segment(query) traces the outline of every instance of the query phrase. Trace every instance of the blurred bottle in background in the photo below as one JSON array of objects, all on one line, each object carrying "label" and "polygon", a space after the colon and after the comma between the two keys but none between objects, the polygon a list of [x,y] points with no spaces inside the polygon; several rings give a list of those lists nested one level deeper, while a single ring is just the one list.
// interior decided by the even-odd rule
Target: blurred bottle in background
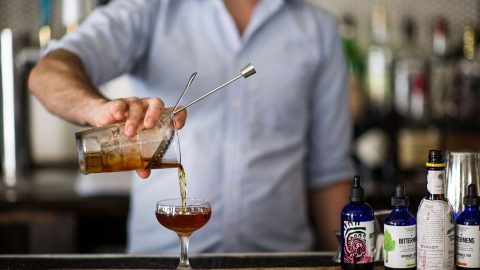
[{"label": "blurred bottle in background", "polygon": [[364,94],[362,77],[363,75],[363,60],[356,37],[357,24],[354,18],[351,14],[346,14],[341,18],[340,31],[342,38],[348,70],[349,82],[349,100],[352,117],[356,125],[363,120],[365,115],[366,103]]},{"label": "blurred bottle in background", "polygon": [[431,114],[431,119],[435,122],[442,122],[445,118],[454,114],[454,103],[453,103],[451,94],[453,79],[453,63],[447,58],[448,44],[448,23],[445,18],[440,17],[435,20],[433,27],[433,55],[429,61],[429,75]]},{"label": "blurred bottle in background", "polygon": [[374,6],[372,10],[371,19],[371,42],[366,49],[364,78],[365,100],[367,105],[365,109],[364,119],[356,124],[356,129],[355,140],[353,150],[357,163],[359,173],[363,177],[367,194],[380,189],[391,190],[395,181],[395,150],[394,145],[397,120],[392,109],[392,96],[393,92],[392,75],[393,53],[388,41],[388,18],[386,9],[382,6]]},{"label": "blurred bottle in background", "polygon": [[424,161],[422,157],[424,153],[433,148],[439,148],[441,143],[441,133],[436,124],[442,119],[445,113],[446,95],[451,86],[451,67],[446,60],[447,24],[443,18],[437,19],[434,26],[433,35],[433,43],[434,55],[427,57],[427,53],[420,49],[417,37],[418,28],[412,18],[407,17],[404,21],[402,27],[404,40],[395,65],[395,106],[396,110],[403,120],[397,131],[397,168],[402,172],[413,172],[424,166]]},{"label": "blurred bottle in background", "polygon": [[455,76],[453,93],[452,98],[455,105],[454,118],[462,123],[474,123],[474,119],[479,115],[478,104],[480,100],[480,65],[477,52],[477,43],[475,29],[472,25],[465,25],[463,35],[463,57],[458,64],[457,71]]},{"label": "blurred bottle in background", "polygon": [[388,21],[386,8],[379,6],[375,6],[372,11],[371,26],[371,33],[372,43],[368,46],[367,59],[366,81],[369,101],[372,109],[382,115],[387,115],[391,110],[392,104],[392,84],[391,75],[393,56],[392,50],[388,45]]},{"label": "blurred bottle in background", "polygon": [[428,109],[427,80],[424,56],[424,53],[421,51],[417,42],[417,28],[412,18],[408,17],[404,19],[402,26],[403,45],[399,51],[394,67],[394,104],[396,112],[402,117],[418,123],[425,123],[428,119]]}]

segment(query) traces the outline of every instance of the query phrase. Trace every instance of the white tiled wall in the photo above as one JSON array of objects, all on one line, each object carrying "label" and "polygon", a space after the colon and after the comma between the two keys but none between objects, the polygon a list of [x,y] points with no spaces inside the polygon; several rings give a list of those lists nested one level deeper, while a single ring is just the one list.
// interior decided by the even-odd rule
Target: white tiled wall
[{"label": "white tiled wall", "polygon": [[472,23],[478,26],[480,10],[480,1],[474,0],[309,0],[309,2],[324,8],[337,16],[338,18],[348,13],[352,15],[357,21],[358,29],[357,34],[361,47],[365,48],[369,42],[370,38],[370,16],[373,5],[378,5],[386,7],[390,21],[390,26],[391,40],[394,46],[399,46],[402,44],[401,31],[401,24],[403,19],[407,16],[411,16],[417,24],[419,37],[419,45],[427,53],[432,51],[432,24],[435,18],[439,16],[446,18],[449,24],[449,32],[451,36],[450,46],[461,44],[463,27],[465,24]]},{"label": "white tiled wall", "polygon": [[[388,9],[391,20],[392,39],[395,44],[400,42],[399,27],[402,18],[407,15],[411,15],[418,23],[421,36],[421,46],[426,50],[431,50],[431,27],[433,19],[437,16],[441,15],[447,18],[451,26],[452,40],[457,43],[461,40],[462,28],[465,23],[477,23],[480,12],[480,1],[476,0],[307,0],[317,5],[323,7],[338,16],[340,16],[348,12],[352,14],[357,19],[359,28],[358,30],[360,42],[362,46],[366,46],[369,40],[370,24],[369,20],[370,16],[370,12],[373,5],[383,5]],[[17,32],[29,37],[35,43],[38,39],[37,34],[40,27],[39,18],[39,0],[0,0],[0,28],[11,27]],[[64,29],[61,23],[61,12],[62,0],[52,0],[53,25],[52,29],[54,37],[59,37],[64,33]],[[82,0],[88,8],[92,6],[95,1],[91,0]]]}]

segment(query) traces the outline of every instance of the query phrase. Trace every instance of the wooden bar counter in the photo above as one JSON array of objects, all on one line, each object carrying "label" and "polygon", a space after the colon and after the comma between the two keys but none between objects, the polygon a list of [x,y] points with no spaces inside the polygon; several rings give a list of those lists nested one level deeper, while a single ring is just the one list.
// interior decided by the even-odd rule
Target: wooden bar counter
[{"label": "wooden bar counter", "polygon": [[[144,255],[122,254],[108,255],[110,254],[96,255],[76,255],[0,255],[0,269],[175,269],[178,264],[179,258],[175,255],[158,255],[152,254]],[[192,254],[190,257],[191,266],[195,269],[300,269],[304,270],[311,269],[320,269],[324,270],[333,269],[341,269],[339,265],[332,260],[333,253],[323,252],[304,252],[300,253],[240,253],[218,254]],[[383,269],[382,263],[377,263],[375,269]]]}]

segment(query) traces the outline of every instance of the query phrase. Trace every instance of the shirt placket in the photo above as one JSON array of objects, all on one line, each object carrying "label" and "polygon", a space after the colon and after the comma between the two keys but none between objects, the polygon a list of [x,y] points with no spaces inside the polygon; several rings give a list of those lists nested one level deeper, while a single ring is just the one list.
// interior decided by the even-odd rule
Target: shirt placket
[{"label": "shirt placket", "polygon": [[[242,194],[242,185],[244,180],[246,168],[246,155],[249,149],[244,149],[246,144],[245,141],[248,136],[248,130],[246,118],[248,114],[245,111],[249,85],[246,80],[238,80],[235,84],[230,87],[235,89],[225,89],[226,95],[227,108],[225,111],[225,130],[224,177],[222,190],[223,194],[224,246],[224,251],[236,251],[241,249],[239,238],[241,234],[240,230],[245,217],[244,198],[248,199],[248,194]],[[231,44],[231,52],[235,55],[229,70],[229,74],[238,74],[239,70],[251,61],[245,55],[248,42],[252,37],[255,31],[276,11],[280,8],[282,0],[276,0],[275,3],[261,2],[259,9],[253,16],[251,23],[245,32],[243,38],[239,37],[237,30],[233,22],[222,3],[217,3],[221,11],[221,18],[225,25],[227,44]],[[236,34],[231,33],[233,30]]]},{"label": "shirt placket", "polygon": [[[246,85],[243,80],[238,80],[233,89],[225,89],[227,93],[226,127],[225,138],[226,142],[225,147],[225,179],[224,184],[225,226],[224,230],[225,240],[225,250],[238,250],[238,229],[241,223],[242,211],[242,201],[241,186],[243,177],[245,157],[243,155],[244,151],[243,146],[243,141],[246,135],[244,126],[245,120],[245,113],[243,110],[245,101]],[[231,68],[231,73],[234,74],[240,66],[240,54],[236,58]]]}]

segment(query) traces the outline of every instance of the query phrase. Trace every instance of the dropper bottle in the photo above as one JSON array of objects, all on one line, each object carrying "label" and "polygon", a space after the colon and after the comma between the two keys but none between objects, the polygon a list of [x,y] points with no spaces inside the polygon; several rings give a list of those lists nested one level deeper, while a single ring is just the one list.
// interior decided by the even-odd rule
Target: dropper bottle
[{"label": "dropper bottle", "polygon": [[405,189],[403,185],[397,185],[395,189],[395,194],[391,199],[392,211],[386,218],[384,224],[384,261],[385,269],[416,269],[416,222],[414,216],[408,211],[409,199],[405,194]]},{"label": "dropper bottle", "polygon": [[466,209],[458,216],[456,223],[456,238],[457,242],[456,263],[456,269],[480,269],[480,211],[479,207],[480,203],[480,199],[477,194],[477,188],[475,184],[471,184],[468,186],[467,195],[462,199]]},{"label": "dropper bottle", "polygon": [[373,256],[375,240],[374,229],[374,213],[372,208],[365,202],[364,195],[364,191],[360,184],[360,176],[355,176],[353,180],[353,185],[350,196],[350,202],[342,208],[341,219],[341,265],[343,270],[362,270],[373,269]]}]

